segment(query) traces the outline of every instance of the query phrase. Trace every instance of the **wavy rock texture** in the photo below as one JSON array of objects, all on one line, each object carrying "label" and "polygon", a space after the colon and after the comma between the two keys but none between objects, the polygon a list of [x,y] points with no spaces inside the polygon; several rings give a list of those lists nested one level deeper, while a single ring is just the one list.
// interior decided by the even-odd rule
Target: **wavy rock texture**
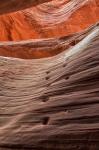
[{"label": "wavy rock texture", "polygon": [[0,55],[2,55],[6,57],[8,56],[9,57],[13,57],[25,59],[40,58],[47,56],[45,57],[51,57],[49,56],[55,55],[65,50],[67,50],[76,44],[82,39],[85,38],[83,37],[91,31],[89,30],[93,27],[90,27],[90,28],[84,31],[77,34],[76,33],[72,35],[68,36],[66,36],[58,38],[41,39],[41,40],[38,39],[34,40],[30,40],[18,42],[2,42],[0,45]]},{"label": "wavy rock texture", "polygon": [[[57,54],[61,52],[65,49],[64,44],[59,44],[60,38],[65,39],[69,36],[70,37],[72,32],[75,36],[75,32],[81,31],[92,24],[97,22],[99,19],[98,10],[99,12],[99,2],[94,0],[71,0],[73,1],[62,0],[61,2],[58,0],[54,0],[54,1],[47,3],[42,4],[32,8],[14,13],[0,16],[0,34],[1,32],[0,40],[3,41],[16,41],[20,43],[13,42],[9,43],[0,43],[0,55],[7,56],[8,56],[31,59],[32,58],[39,58],[52,56]],[[52,45],[48,44],[50,40],[54,40]],[[23,41],[23,42],[20,40],[29,40],[27,41]],[[67,47],[70,47],[69,43]],[[90,10],[90,14],[89,16],[89,12]]]},{"label": "wavy rock texture", "polygon": [[[84,149],[97,150],[99,146],[99,80],[99,26],[98,24],[88,29],[84,34],[76,35],[75,38],[78,42],[69,49],[53,57],[41,59],[29,60],[24,60],[16,58],[8,58],[0,57],[0,145],[1,149],[16,149],[22,150],[28,149],[61,150],[75,150],[79,149],[84,150]],[[64,44],[67,40],[71,41],[73,37],[68,37],[70,38],[65,39]]]},{"label": "wavy rock texture", "polygon": [[[22,11],[6,15],[2,15],[0,18],[0,34],[1,32],[0,40],[3,41],[16,41],[32,39],[44,38],[48,38],[64,36],[80,31],[81,31],[86,28],[95,23],[99,20],[99,1],[97,0],[60,0],[54,0],[51,2],[42,4],[36,7]],[[34,0],[38,3],[39,1]],[[8,6],[7,9],[8,11]],[[90,16],[89,14],[90,11]]]},{"label": "wavy rock texture", "polygon": [[[0,2],[0,14],[4,14],[0,16],[0,31],[1,35],[0,40],[0,62],[0,150],[75,150],[99,150],[99,74],[99,22],[98,24],[99,17],[98,13],[99,9],[99,0],[55,0],[45,3],[47,0],[27,0],[16,0],[10,1],[4,0]],[[16,11],[24,8],[28,9],[8,14],[5,13]],[[36,6],[29,9],[30,6]],[[37,58],[39,59],[32,59]]]}]

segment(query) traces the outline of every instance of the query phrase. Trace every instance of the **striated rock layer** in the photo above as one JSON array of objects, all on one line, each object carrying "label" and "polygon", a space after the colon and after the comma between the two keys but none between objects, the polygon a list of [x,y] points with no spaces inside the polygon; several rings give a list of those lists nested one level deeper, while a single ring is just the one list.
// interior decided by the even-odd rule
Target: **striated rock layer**
[{"label": "striated rock layer", "polygon": [[[72,44],[66,40],[67,38],[72,36],[74,39],[76,35],[75,32],[81,31],[85,29],[91,25],[91,24],[96,23],[99,19],[98,10],[99,12],[99,2],[96,0],[71,0],[73,1],[67,0],[62,0],[61,2],[58,0],[54,0],[47,3],[41,4],[31,8],[17,12],[10,14],[5,15],[5,14],[0,16],[0,34],[1,32],[0,41],[1,39],[0,46],[0,55],[3,56],[8,56],[22,58],[28,59],[35,58],[39,58],[52,56],[57,54],[61,52],[66,48],[70,47],[73,43]],[[4,41],[10,41],[12,42],[4,43],[2,42]],[[64,44],[62,43],[66,41],[66,43]],[[90,16],[89,14],[88,12],[90,12]]]},{"label": "striated rock layer", "polygon": [[90,33],[91,28],[94,28],[92,27],[91,27],[86,30],[77,34],[76,32],[75,34],[68,36],[66,36],[58,38],[51,38],[31,40],[16,42],[2,42],[0,45],[0,55],[7,57],[8,55],[8,57],[12,57],[26,59],[38,58],[49,57],[57,54],[65,50],[67,50],[78,43],[79,43],[80,40],[83,39],[86,34]]},{"label": "striated rock layer", "polygon": [[[27,149],[38,150],[42,149],[45,150],[75,150],[79,149],[82,150],[86,149],[91,150],[98,150],[99,144],[99,23],[88,30],[84,33],[76,35],[75,40],[80,41],[72,45],[72,47],[57,55],[53,57],[40,59],[30,60],[24,60],[16,58],[5,57],[0,57],[0,149],[3,150],[15,149],[16,150],[23,150]],[[72,36],[64,40],[62,44],[72,40]]]},{"label": "striated rock layer", "polygon": [[[76,32],[81,31],[86,28],[95,23],[99,20],[99,1],[97,0],[54,0],[49,2],[49,3],[40,4],[42,2],[45,0],[41,1],[34,1],[32,0],[31,3],[33,5],[37,3],[38,4],[39,2],[40,5],[34,7],[14,13],[9,14],[0,16],[0,31],[1,35],[0,37],[0,41],[15,41],[26,40],[30,39],[47,38],[58,37],[68,35]],[[17,6],[17,7],[21,5],[26,6],[24,3],[18,3],[21,4]],[[12,5],[12,3],[8,1],[8,4]],[[2,12],[4,9],[1,4],[2,9],[1,10]],[[25,1],[26,4],[29,3],[28,1]],[[11,11],[12,9],[9,6],[9,8]],[[17,2],[19,0],[13,0]],[[7,6],[6,10],[9,10]],[[11,7],[15,9],[17,8],[15,7]]]},{"label": "striated rock layer", "polygon": [[[47,0],[19,0],[0,1],[0,14],[4,14],[0,16],[0,40],[3,42],[0,42],[0,150],[74,150],[99,150],[99,26],[98,19],[99,4],[98,0],[55,0],[44,3]],[[21,10],[22,11],[6,14],[17,10]],[[32,9],[28,7],[33,6]],[[29,8],[25,10],[20,9]],[[39,59],[32,59],[37,58]]]}]

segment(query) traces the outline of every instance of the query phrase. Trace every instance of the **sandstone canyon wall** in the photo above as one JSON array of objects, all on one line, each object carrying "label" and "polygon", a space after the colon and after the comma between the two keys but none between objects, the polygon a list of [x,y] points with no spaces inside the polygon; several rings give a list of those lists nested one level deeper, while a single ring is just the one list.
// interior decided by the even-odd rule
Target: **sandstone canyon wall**
[{"label": "sandstone canyon wall", "polygon": [[[16,42],[24,40],[33,40],[35,43],[34,39],[38,39],[42,42],[42,39],[53,38],[60,38],[64,36],[68,36],[72,34],[75,34],[75,32],[80,32],[87,28],[91,25],[96,23],[99,19],[99,4],[98,0],[71,0],[73,1],[62,0],[60,3],[60,0],[55,0],[39,5],[38,5],[29,9],[23,10],[18,12],[7,14],[3,13],[0,17],[0,31],[1,35],[0,37],[0,41],[14,41]],[[60,48],[57,50],[50,51],[50,47],[47,46],[48,51],[43,49],[42,52],[40,48],[35,48],[32,46],[31,47],[25,49],[29,49],[24,52],[24,54],[20,54],[21,52],[18,53],[17,48],[18,50],[21,46],[19,42],[19,48],[17,46],[12,52],[12,49],[6,48],[5,49],[0,46],[0,55],[6,55],[4,56],[10,55],[14,57],[15,56],[23,58],[38,58],[55,55],[63,50]],[[34,4],[41,1],[33,1],[32,5],[36,5]],[[8,1],[7,10],[8,8],[10,3],[10,6],[12,3]],[[15,7],[12,5],[13,7],[11,8],[16,8],[21,5],[19,5]],[[27,51],[31,54],[27,55]],[[25,7],[28,5],[24,5]],[[26,1],[25,4],[27,4]],[[42,3],[44,2],[43,0]],[[15,43],[10,43],[13,44]],[[9,55],[8,53],[9,50]]]},{"label": "sandstone canyon wall", "polygon": [[[0,19],[0,34],[1,32],[0,43],[0,150],[75,150],[99,150],[99,73],[99,22],[98,24],[99,16],[98,14],[99,10],[99,0],[66,0],[58,1],[60,0],[47,1],[33,0],[29,1],[21,0],[13,0],[8,1],[6,0],[1,2]],[[23,8],[29,8],[24,10]]]},{"label": "sandstone canyon wall", "polygon": [[78,32],[86,28],[95,23],[99,20],[99,2],[94,0],[74,0],[70,1],[64,0],[55,0],[48,3],[41,4],[26,10],[21,11],[0,16],[0,31],[1,35],[0,37],[0,41],[16,41],[32,39],[45,38],[49,38],[56,37],[65,36],[72,33]]}]

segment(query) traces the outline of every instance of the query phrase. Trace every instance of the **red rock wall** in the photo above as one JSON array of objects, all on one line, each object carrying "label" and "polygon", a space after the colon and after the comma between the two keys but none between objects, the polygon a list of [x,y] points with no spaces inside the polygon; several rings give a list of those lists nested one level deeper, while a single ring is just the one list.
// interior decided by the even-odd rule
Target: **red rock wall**
[{"label": "red rock wall", "polygon": [[[69,34],[81,31],[86,28],[95,23],[99,20],[99,2],[96,0],[71,0],[73,1],[62,0],[61,2],[58,0],[52,0],[54,1],[48,3],[42,4],[36,7],[31,8],[26,10],[10,14],[0,16],[0,31],[1,35],[0,37],[0,41],[16,41],[32,39],[45,38],[49,38],[56,37],[65,36]],[[77,5],[77,6],[74,5],[78,4]],[[72,4],[72,9],[71,7]]]},{"label": "red rock wall", "polygon": [[[40,48],[39,43],[41,40],[43,44],[43,38],[54,38],[54,41],[57,36],[58,40],[60,37],[67,36],[71,34],[76,34],[74,33],[79,32],[87,28],[91,25],[95,23],[99,20],[99,2],[96,0],[71,0],[73,1],[67,0],[58,1],[60,0],[54,0],[47,3],[41,4],[41,1],[33,1],[36,2],[31,4],[34,5],[32,6],[37,5],[37,6],[24,10],[21,10],[21,11],[8,14],[4,14],[0,16],[0,32],[1,34],[0,39],[1,43],[3,41],[16,41],[20,42],[22,40],[28,40],[28,44],[30,39],[32,39],[32,42],[35,43],[34,39],[41,39],[37,42],[38,44],[38,48],[33,47],[34,44],[32,44],[31,48],[27,46],[25,48],[20,45],[20,43],[17,43],[17,47],[13,46],[9,48],[9,46],[6,47],[1,44],[0,49],[0,55],[7,56],[17,57],[22,58],[39,58],[52,56],[57,54],[64,50],[65,49],[61,47],[63,46],[56,47],[53,51],[53,48],[49,47],[44,47]],[[16,5],[16,10],[22,9],[20,3],[20,8]],[[8,1],[8,4],[2,6],[9,6],[9,2]],[[0,12],[4,13],[5,8]],[[25,3],[24,7],[27,7],[26,2]],[[12,46],[15,43],[11,42]],[[11,9],[11,11],[13,7],[12,6],[9,10]],[[21,46],[21,51],[19,52],[20,48]],[[70,47],[68,44],[67,48]],[[46,1],[42,1],[42,3],[44,2]],[[27,45],[31,45],[31,43]],[[16,0],[14,2],[16,3]],[[9,45],[9,43],[6,44]]]}]

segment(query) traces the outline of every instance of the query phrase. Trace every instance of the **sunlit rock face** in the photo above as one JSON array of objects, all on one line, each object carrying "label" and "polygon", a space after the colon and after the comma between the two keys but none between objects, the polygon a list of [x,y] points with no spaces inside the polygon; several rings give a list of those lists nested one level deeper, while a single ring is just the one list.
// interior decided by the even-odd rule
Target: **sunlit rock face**
[{"label": "sunlit rock face", "polygon": [[[50,1],[50,0],[46,2],[46,0],[42,1],[29,1],[28,3],[24,0],[23,5],[19,3],[21,5],[17,5],[17,0],[14,0],[13,3],[5,1],[5,2],[7,2],[0,6],[3,8],[0,10],[2,15],[0,17],[0,34],[1,32],[0,40],[1,42],[8,41],[12,41],[12,43],[6,43],[6,47],[3,43],[0,46],[0,55],[15,57],[24,58],[39,58],[52,56],[57,54],[64,50],[65,48],[62,44],[58,46],[55,45],[50,43],[50,46],[43,45],[40,43],[45,43],[45,40],[51,40],[47,38],[52,38],[52,40],[56,41],[57,45],[59,43],[58,41],[61,37],[66,36],[80,32],[87,28],[91,25],[95,23],[99,20],[99,6],[99,2],[96,0],[71,0],[73,1],[67,0],[56,0]],[[19,10],[22,9],[21,11],[6,14],[7,12]],[[14,41],[20,42],[15,45],[13,42]],[[28,43],[23,48],[23,46],[25,42]],[[23,10],[23,6],[28,9]],[[70,47],[70,45],[66,46],[66,48]],[[6,5],[7,9],[5,11],[5,7]],[[9,47],[9,45],[10,44],[13,46]],[[32,5],[32,7],[28,8],[28,7]],[[32,46],[36,44],[38,46]],[[22,45],[22,41],[24,40],[23,44]],[[8,6],[10,6],[9,8],[8,10]]]},{"label": "sunlit rock face", "polygon": [[31,8],[17,12],[5,15],[0,16],[0,31],[1,35],[0,37],[0,41],[16,41],[32,39],[45,38],[49,38],[56,37],[65,36],[69,34],[81,31],[86,28],[95,23],[99,20],[99,1],[97,0],[71,0],[73,1],[67,0],[54,0],[47,3],[41,4]]}]

